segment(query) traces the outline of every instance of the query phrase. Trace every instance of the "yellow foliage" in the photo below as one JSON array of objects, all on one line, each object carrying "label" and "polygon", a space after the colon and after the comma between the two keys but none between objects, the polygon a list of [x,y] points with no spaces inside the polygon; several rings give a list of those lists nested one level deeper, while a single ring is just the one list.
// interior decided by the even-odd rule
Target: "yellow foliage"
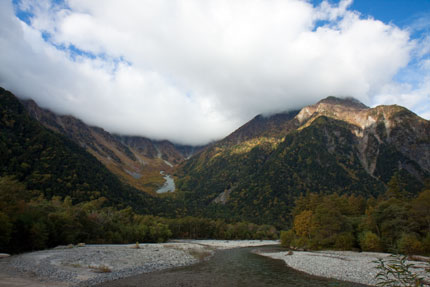
[{"label": "yellow foliage", "polygon": [[293,228],[297,236],[310,238],[311,236],[313,213],[311,210],[304,210],[294,218]]}]

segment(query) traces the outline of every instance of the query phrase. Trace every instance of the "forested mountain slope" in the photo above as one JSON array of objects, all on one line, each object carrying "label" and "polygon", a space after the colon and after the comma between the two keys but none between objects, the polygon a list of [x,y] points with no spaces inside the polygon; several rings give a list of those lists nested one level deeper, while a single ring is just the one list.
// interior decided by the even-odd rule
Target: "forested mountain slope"
[{"label": "forested mountain slope", "polygon": [[416,194],[423,188],[423,183],[430,175],[430,123],[404,108],[397,106],[379,106],[372,109],[353,99],[341,99],[330,97],[314,105],[303,108],[300,112],[283,113],[266,118],[260,116],[255,118],[225,139],[213,145],[181,165],[177,172],[180,194],[195,212],[211,216],[236,217],[262,223],[275,223],[279,226],[289,225],[289,212],[298,195],[310,192],[328,194],[337,192],[367,196],[376,196],[384,192],[387,184],[394,176],[401,188],[412,194]]},{"label": "forested mountain slope", "polygon": [[164,184],[164,180],[160,170],[170,174],[174,167],[203,147],[196,147],[176,145],[168,141],[156,141],[142,137],[113,135],[101,128],[88,125],[75,117],[66,115],[60,116],[48,110],[40,108],[34,101],[30,100],[22,101],[26,109],[32,117],[48,128],[64,135],[85,149],[95,157],[112,172],[118,176],[122,181],[131,185],[143,191],[152,193]]},{"label": "forested mountain slope", "polygon": [[108,170],[93,156],[68,138],[45,128],[38,122],[29,116],[21,102],[9,92],[0,87],[0,177],[11,176],[25,184],[27,189],[33,191],[37,194],[42,194],[47,198],[54,196],[70,196],[74,203],[103,197],[107,198],[109,203],[121,207],[131,206],[143,213],[157,212],[161,207],[160,200],[124,184]]}]

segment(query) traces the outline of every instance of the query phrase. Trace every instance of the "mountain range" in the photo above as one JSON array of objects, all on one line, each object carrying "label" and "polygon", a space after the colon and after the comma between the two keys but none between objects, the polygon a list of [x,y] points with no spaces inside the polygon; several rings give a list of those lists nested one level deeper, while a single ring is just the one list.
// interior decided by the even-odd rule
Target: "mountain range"
[{"label": "mountain range", "polygon": [[200,153],[180,165],[177,170],[179,193],[183,194],[202,215],[216,214],[217,216],[236,217],[262,223],[275,223],[280,226],[288,226],[290,219],[289,212],[298,196],[311,192],[323,193],[354,194],[366,197],[379,195],[385,192],[391,180],[395,180],[401,190],[410,194],[417,194],[422,188],[424,183],[430,176],[430,122],[421,118],[405,108],[395,105],[370,108],[353,99],[343,99],[329,97],[313,105],[305,107],[299,111],[283,113],[266,117],[259,115],[224,139],[210,146]]},{"label": "mountain range", "polygon": [[[1,88],[2,112],[2,123],[0,148],[3,165],[0,176],[15,175],[29,183],[31,187],[43,190],[45,195],[73,195],[84,189],[85,197],[91,198],[91,190],[96,191],[122,205],[131,205],[136,209],[147,213],[168,214],[163,209],[177,209],[182,211],[169,210],[173,214],[192,215],[233,220],[246,220],[260,224],[272,224],[282,228],[291,225],[290,212],[297,198],[309,192],[349,194],[366,197],[382,195],[389,187],[394,187],[407,196],[412,196],[418,193],[430,177],[430,123],[405,108],[395,105],[370,108],[354,99],[329,97],[300,110],[268,115],[259,115],[222,140],[203,147],[180,146],[167,141],[155,141],[147,138],[112,134],[98,127],[90,126],[71,116],[58,115],[48,110],[40,108],[34,101],[19,101],[10,93]],[[162,171],[174,175],[177,191],[161,198],[154,193],[164,182]],[[49,168],[44,165],[44,160],[49,162]]]}]

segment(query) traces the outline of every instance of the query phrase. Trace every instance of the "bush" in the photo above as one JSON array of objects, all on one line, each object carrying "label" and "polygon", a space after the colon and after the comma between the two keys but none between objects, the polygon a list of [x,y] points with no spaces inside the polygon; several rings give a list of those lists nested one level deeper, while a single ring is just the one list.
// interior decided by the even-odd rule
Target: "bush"
[{"label": "bush", "polygon": [[382,259],[381,258],[372,262],[377,264],[376,269],[378,272],[374,278],[379,282],[375,285],[380,286],[390,286],[394,287],[407,286],[424,286],[423,283],[424,283],[423,278],[419,276],[414,270],[417,267],[413,264],[408,264],[406,256],[395,255],[391,255],[390,257]]},{"label": "bush", "polygon": [[344,250],[350,250],[354,247],[355,243],[355,239],[352,233],[343,233],[336,236],[335,243],[334,247],[337,249]]},{"label": "bush", "polygon": [[11,236],[12,228],[12,224],[11,224],[8,216],[2,212],[0,212],[0,252],[4,252],[6,251],[6,247],[10,240]]},{"label": "bush", "polygon": [[421,254],[423,251],[423,245],[414,234],[405,234],[405,232],[397,242],[397,246],[399,250],[399,252],[406,255]]},{"label": "bush", "polygon": [[293,240],[292,245],[295,247],[306,250],[309,249],[319,249],[316,245],[315,247],[312,241],[308,239],[303,237],[299,237],[301,238],[295,238],[297,239]]},{"label": "bush", "polygon": [[281,246],[288,248],[290,248],[295,237],[294,231],[290,229],[291,230],[285,231],[281,231],[280,236]]},{"label": "bush", "polygon": [[422,240],[423,250],[424,254],[429,255],[430,255],[430,233],[428,233],[426,237]]},{"label": "bush", "polygon": [[382,251],[381,241],[379,237],[375,234],[373,232],[367,231],[360,236],[360,246],[363,251],[374,251],[374,252],[378,251]]}]

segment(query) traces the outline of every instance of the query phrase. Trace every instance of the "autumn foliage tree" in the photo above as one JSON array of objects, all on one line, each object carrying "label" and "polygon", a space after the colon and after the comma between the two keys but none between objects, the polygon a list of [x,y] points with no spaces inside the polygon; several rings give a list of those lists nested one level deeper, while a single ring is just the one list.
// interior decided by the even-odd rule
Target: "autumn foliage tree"
[{"label": "autumn foliage tree", "polygon": [[430,189],[425,189],[415,197],[408,193],[395,175],[390,183],[386,193],[377,198],[371,197],[365,200],[362,196],[334,194],[328,195],[309,193],[298,198],[292,212],[293,222],[291,230],[282,232],[280,238],[284,237],[284,246],[309,249],[331,249],[400,252],[404,254],[430,254]]}]

